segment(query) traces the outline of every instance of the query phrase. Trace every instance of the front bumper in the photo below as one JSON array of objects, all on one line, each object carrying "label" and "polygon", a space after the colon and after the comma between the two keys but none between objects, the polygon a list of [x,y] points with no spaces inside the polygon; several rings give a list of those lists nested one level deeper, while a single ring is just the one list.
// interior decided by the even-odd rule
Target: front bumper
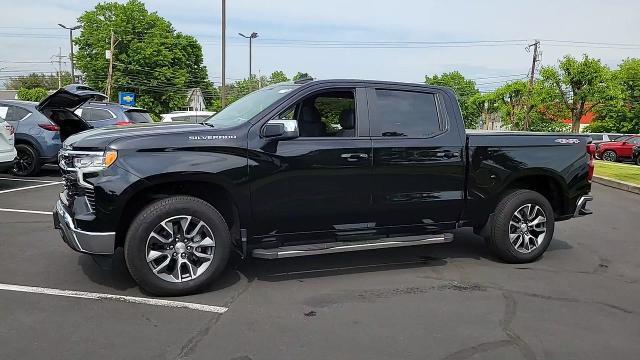
[{"label": "front bumper", "polygon": [[98,255],[113,255],[115,246],[115,232],[89,232],[78,229],[75,224],[73,217],[70,215],[71,211],[59,199],[53,211],[53,217],[54,227],[60,231],[63,241],[74,250],[83,253]]},{"label": "front bumper", "polygon": [[4,171],[7,170],[12,169],[14,164],[15,160],[10,160],[12,161],[6,161],[0,162],[0,171]]}]

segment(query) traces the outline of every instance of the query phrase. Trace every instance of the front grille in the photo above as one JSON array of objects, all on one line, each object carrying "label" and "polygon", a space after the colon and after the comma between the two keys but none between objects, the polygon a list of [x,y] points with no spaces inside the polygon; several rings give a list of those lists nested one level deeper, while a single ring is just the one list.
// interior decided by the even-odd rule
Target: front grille
[{"label": "front grille", "polygon": [[63,177],[62,175],[64,190],[64,194],[69,206],[73,207],[74,201],[79,197],[86,197],[88,203],[92,212],[95,208],[95,196],[94,189],[86,187],[80,185],[77,180],[77,176],[75,172],[66,172],[65,173],[63,169]]}]

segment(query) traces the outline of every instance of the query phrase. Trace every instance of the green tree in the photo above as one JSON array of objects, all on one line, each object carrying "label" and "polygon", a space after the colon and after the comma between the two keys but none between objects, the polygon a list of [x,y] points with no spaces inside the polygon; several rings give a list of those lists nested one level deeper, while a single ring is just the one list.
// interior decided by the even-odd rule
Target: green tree
[{"label": "green tree", "polygon": [[32,101],[39,102],[48,96],[48,91],[44,88],[19,88],[17,94],[17,100]]},{"label": "green tree", "polygon": [[[59,87],[59,79],[57,74],[31,73],[27,75],[13,77],[5,82],[5,87],[8,89],[19,89],[23,88],[28,89],[43,88],[49,90],[57,90]],[[62,72],[60,78],[63,87],[72,83],[72,78],[70,72]]]},{"label": "green tree", "polygon": [[475,107],[476,111],[479,113],[482,120],[483,128],[488,130],[488,125],[490,121],[491,117],[498,113],[500,109],[499,104],[500,106],[499,100],[494,93],[479,93],[472,96],[469,100],[470,104]]},{"label": "green tree", "polygon": [[626,59],[620,64],[618,69],[614,71],[611,77],[612,81],[612,98],[596,109],[596,116],[595,120],[586,130],[592,132],[640,133],[640,59]]},{"label": "green tree", "polygon": [[609,69],[598,59],[594,59],[584,55],[580,61],[568,55],[559,62],[558,68],[546,66],[541,69],[539,82],[542,86],[541,95],[545,103],[549,105],[547,111],[560,110],[553,116],[560,117],[570,117],[572,121],[571,131],[580,132],[580,119],[586,114],[606,102],[611,100],[612,92],[610,73]]},{"label": "green tree", "polygon": [[305,72],[298,72],[293,76],[292,80],[294,81],[297,81],[303,79],[312,78],[312,76]]},{"label": "green tree", "polygon": [[290,81],[289,80],[289,79],[283,71],[278,70],[271,73],[271,74],[268,80],[269,84],[273,84]]},{"label": "green tree", "polygon": [[92,10],[85,12],[78,20],[83,27],[81,33],[75,40],[78,50],[76,57],[77,67],[85,74],[87,83],[97,89],[106,89],[108,62],[104,52],[108,50],[112,30],[117,42],[114,48],[114,55],[112,101],[118,91],[131,91],[137,93],[137,103],[153,112],[160,113],[182,108],[185,104],[187,92],[192,88],[201,87],[210,106],[213,101],[215,92],[211,83],[207,78],[207,69],[203,65],[202,48],[195,38],[175,31],[170,22],[161,17],[155,12],[150,13],[140,0],[130,0],[125,3],[110,2],[100,3]]},{"label": "green tree", "polygon": [[470,101],[472,97],[480,93],[474,81],[466,79],[459,71],[448,72],[440,75],[435,75],[431,77],[425,75],[425,83],[429,85],[443,86],[451,88],[456,93],[465,123],[465,127],[470,128],[476,128],[480,116],[480,112],[476,106]]}]

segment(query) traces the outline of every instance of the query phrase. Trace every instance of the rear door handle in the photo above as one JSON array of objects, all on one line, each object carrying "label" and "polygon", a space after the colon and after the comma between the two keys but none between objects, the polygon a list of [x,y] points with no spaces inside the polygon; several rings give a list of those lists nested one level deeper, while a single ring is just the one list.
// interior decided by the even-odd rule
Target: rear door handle
[{"label": "rear door handle", "polygon": [[341,154],[340,157],[345,159],[348,161],[356,161],[366,159],[370,156],[369,155],[365,153],[344,153],[346,154]]},{"label": "rear door handle", "polygon": [[445,152],[440,152],[436,153],[437,158],[438,157],[442,157],[448,159],[459,157],[459,153],[450,151],[443,151]]}]

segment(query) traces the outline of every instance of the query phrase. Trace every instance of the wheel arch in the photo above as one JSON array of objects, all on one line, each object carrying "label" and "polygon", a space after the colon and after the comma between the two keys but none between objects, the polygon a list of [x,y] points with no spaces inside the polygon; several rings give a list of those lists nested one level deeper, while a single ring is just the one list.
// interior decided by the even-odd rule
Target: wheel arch
[{"label": "wheel arch", "polygon": [[530,190],[538,192],[548,200],[552,207],[556,216],[558,216],[564,213],[567,205],[563,195],[568,193],[568,187],[566,182],[560,174],[548,169],[530,169],[507,180],[502,188],[498,193],[495,200],[494,208],[506,193],[518,189]]},{"label": "wheel arch", "polygon": [[242,206],[241,201],[236,195],[238,190],[235,186],[230,185],[210,174],[189,174],[187,181],[184,174],[165,174],[159,176],[142,179],[131,185],[120,195],[124,199],[120,201],[118,214],[120,214],[116,228],[116,246],[123,246],[127,231],[133,220],[142,209],[153,201],[172,196],[179,195],[193,196],[202,199],[217,209],[226,221],[229,228],[234,245],[240,246],[242,224],[246,224],[248,220],[245,214],[241,213]]}]

